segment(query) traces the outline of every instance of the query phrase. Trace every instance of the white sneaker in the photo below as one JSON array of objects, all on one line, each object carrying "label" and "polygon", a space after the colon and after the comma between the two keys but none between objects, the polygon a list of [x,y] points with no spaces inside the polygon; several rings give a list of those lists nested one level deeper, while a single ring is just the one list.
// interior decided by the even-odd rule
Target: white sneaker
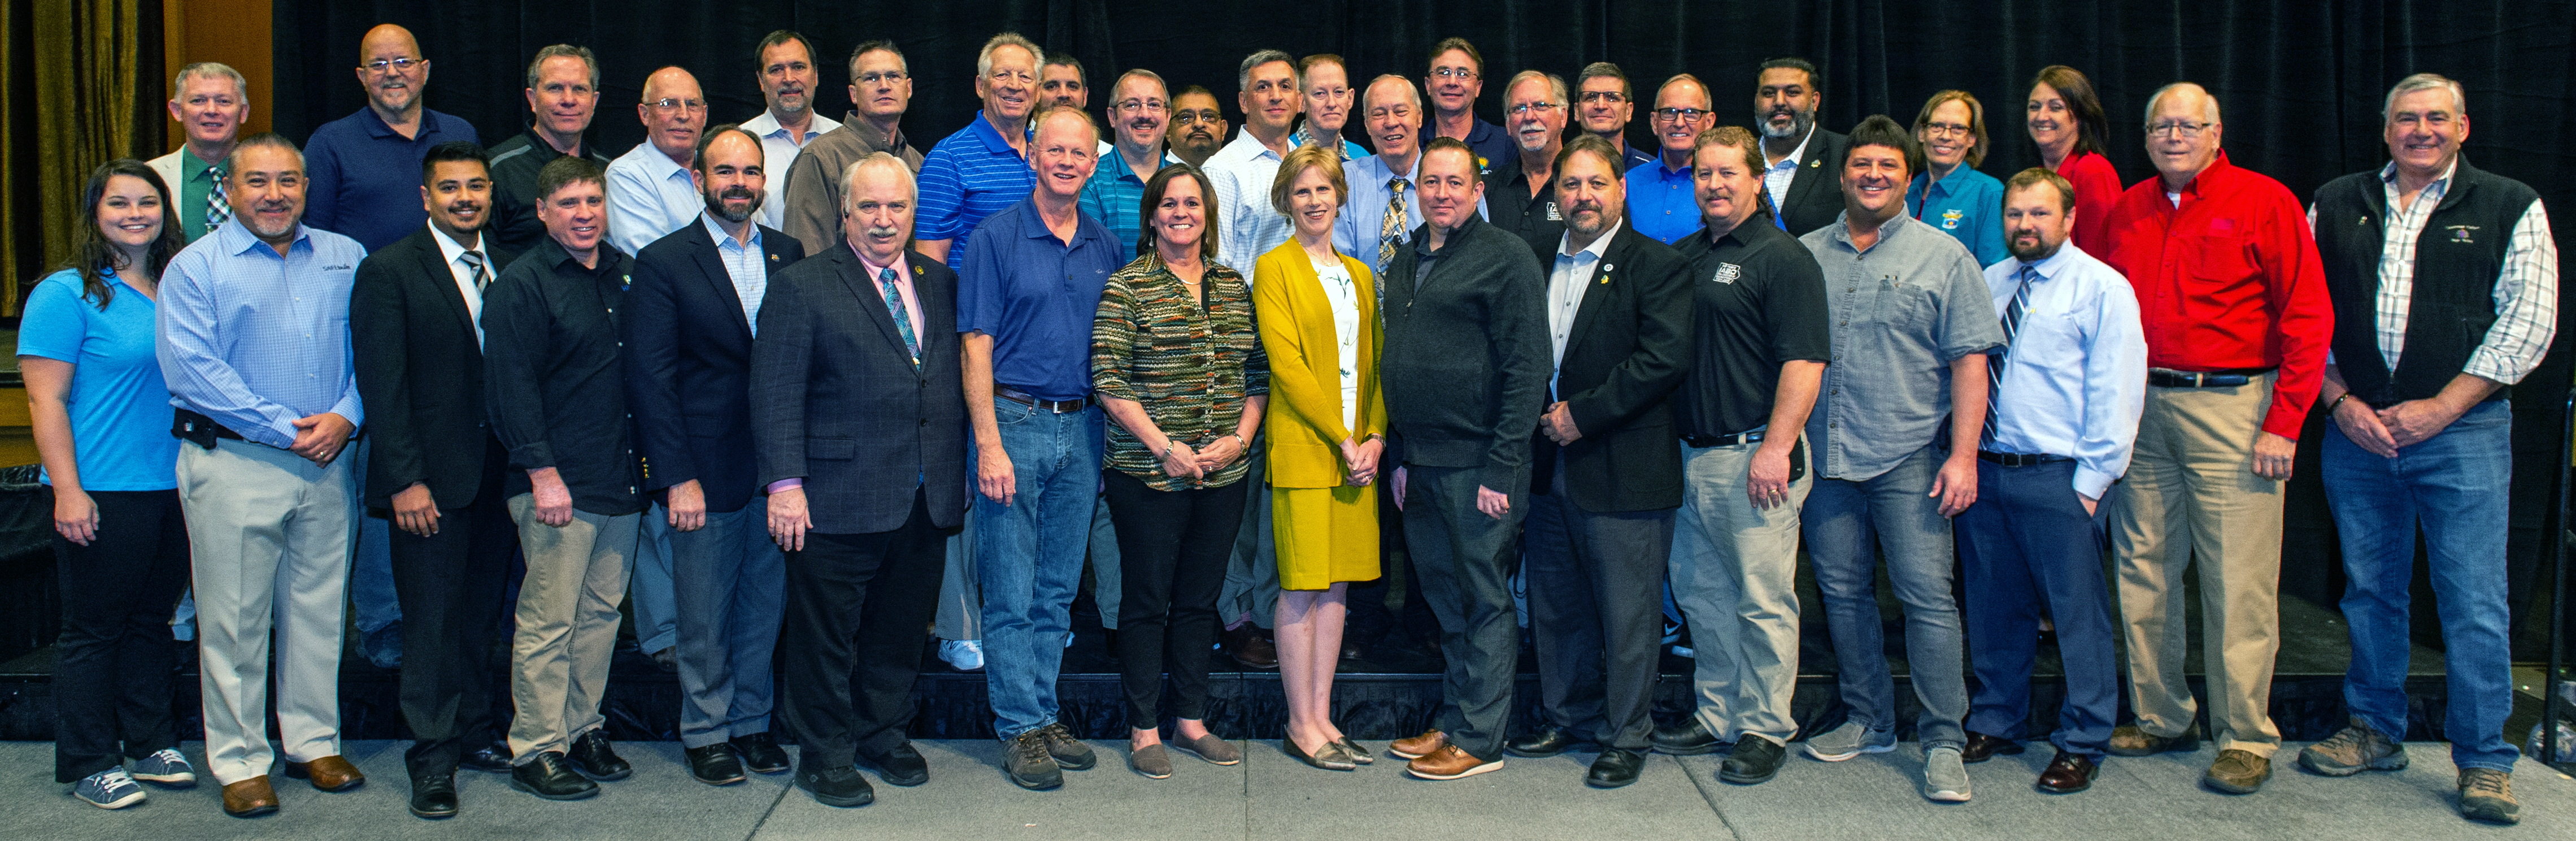
[{"label": "white sneaker", "polygon": [[938,657],[958,671],[965,672],[981,671],[984,667],[984,657],[979,640],[941,640],[939,647]]}]

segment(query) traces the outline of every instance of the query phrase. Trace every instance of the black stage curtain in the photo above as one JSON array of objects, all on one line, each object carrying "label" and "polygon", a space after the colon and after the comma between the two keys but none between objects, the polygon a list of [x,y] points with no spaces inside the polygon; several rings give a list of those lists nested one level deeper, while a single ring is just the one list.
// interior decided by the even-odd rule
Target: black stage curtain
[{"label": "black stage curtain", "polygon": [[[2479,166],[2532,183],[2554,209],[2562,243],[2576,214],[2576,119],[2576,3],[2238,0],[2192,4],[2005,0],[2001,2],[1891,2],[1884,0],[1752,3],[1505,0],[1475,3],[1321,1],[1263,6],[1139,0],[1015,0],[971,3],[624,0],[620,2],[276,2],[276,128],[294,138],[364,105],[350,68],[363,30],[385,21],[410,27],[433,62],[429,106],[468,119],[493,143],[525,127],[522,72],[533,51],[559,41],[591,46],[601,57],[603,97],[591,137],[613,157],[642,140],[631,108],[649,71],[675,63],[697,74],[721,123],[759,114],[751,47],[770,30],[793,27],[816,41],[824,68],[818,108],[835,117],[847,110],[845,52],[862,40],[891,39],[907,53],[916,82],[906,133],[925,149],[974,117],[973,54],[987,36],[1008,29],[1079,57],[1097,85],[1127,67],[1148,66],[1176,86],[1202,84],[1230,101],[1239,59],[1257,48],[1342,54],[1359,85],[1380,72],[1422,76],[1429,46],[1448,35],[1474,41],[1488,63],[1480,112],[1498,122],[1502,86],[1512,72],[1531,67],[1571,77],[1590,61],[1618,62],[1648,99],[1663,77],[1686,71],[1712,83],[1725,119],[1749,124],[1751,84],[1761,60],[1799,54],[1823,67],[1823,124],[1840,130],[1875,112],[1908,122],[1934,91],[1965,88],[1987,104],[1992,150],[1983,169],[1999,177],[2038,162],[2018,117],[2030,79],[2041,66],[2068,63],[2093,77],[2108,110],[2110,156],[2130,183],[2152,176],[2140,143],[2144,97],[2171,80],[2199,81],[2222,101],[2232,159],[2308,195],[2328,178],[2384,164],[2379,114],[2386,88],[2410,72],[2438,71],[2467,85],[2474,131],[2466,149]],[[2517,391],[2516,594],[2529,594],[2550,500],[2570,370],[2564,343]],[[2314,424],[2290,509],[2284,590],[2332,604],[2342,577],[2313,461]],[[1641,112],[1631,143],[1646,139]]]}]

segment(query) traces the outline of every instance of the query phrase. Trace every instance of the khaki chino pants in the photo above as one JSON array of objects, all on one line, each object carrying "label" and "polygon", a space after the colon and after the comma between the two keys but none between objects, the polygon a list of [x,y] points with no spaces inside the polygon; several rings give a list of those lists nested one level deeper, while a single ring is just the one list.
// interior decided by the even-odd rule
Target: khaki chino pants
[{"label": "khaki chino pants", "polygon": [[545,751],[566,752],[573,739],[606,723],[598,708],[605,691],[620,620],[619,605],[627,589],[637,546],[641,514],[606,516],[574,509],[571,520],[560,528],[536,520],[532,494],[522,493],[508,499],[509,513],[518,526],[526,570],[515,612],[511,685],[515,716],[508,738],[515,763],[524,764]]}]

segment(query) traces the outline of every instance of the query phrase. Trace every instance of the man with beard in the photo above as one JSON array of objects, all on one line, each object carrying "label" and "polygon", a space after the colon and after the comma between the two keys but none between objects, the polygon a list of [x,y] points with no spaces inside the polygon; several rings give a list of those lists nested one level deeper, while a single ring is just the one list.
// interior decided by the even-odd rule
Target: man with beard
[{"label": "man with beard", "polygon": [[1849,147],[1849,137],[1817,127],[1821,80],[1815,65],[1800,58],[1779,58],[1763,62],[1757,83],[1756,116],[1765,158],[1764,187],[1775,213],[1773,220],[1792,236],[1802,236],[1833,222],[1846,205],[1838,185],[1837,169]]},{"label": "man with beard", "polygon": [[1649,120],[1661,149],[1656,160],[1631,168],[1626,175],[1629,223],[1640,232],[1667,244],[1678,242],[1700,228],[1700,211],[1694,182],[1696,138],[1714,122],[1708,87],[1688,73],[1672,76],[1659,88]]},{"label": "man with beard", "polygon": [[1473,114],[1474,103],[1481,93],[1483,61],[1475,47],[1464,38],[1452,37],[1440,41],[1431,51],[1423,84],[1431,99],[1433,136],[1459,139],[1471,149],[1481,178],[1509,171],[1519,161],[1520,149],[1501,127],[1481,120]]},{"label": "man with beard", "polygon": [[841,242],[840,173],[853,163],[881,150],[893,155],[918,174],[924,157],[904,136],[899,123],[907,108],[912,87],[905,58],[891,42],[871,40],[856,47],[849,58],[849,95],[855,107],[836,128],[807,143],[787,169],[768,172],[779,181],[784,224],[777,227],[800,240],[810,254],[818,254]]},{"label": "man with beard", "polygon": [[[763,113],[743,122],[740,127],[760,138],[763,149],[763,172],[777,178],[782,188],[793,163],[808,144],[842,125],[813,111],[813,97],[820,83],[811,42],[797,31],[781,29],[766,35],[756,48],[756,77],[767,107]],[[786,202],[780,201],[761,201],[754,216],[759,225],[774,229],[784,227]]]},{"label": "man with beard", "polygon": [[705,206],[700,220],[646,246],[637,256],[623,329],[626,393],[644,466],[646,493],[658,495],[670,538],[678,673],[682,694],[680,736],[692,776],[712,786],[741,782],[744,770],[774,774],[788,769],[788,759],[769,733],[773,691],[771,660],[779,629],[785,574],[781,549],[765,535],[765,500],[757,494],[749,401],[751,356],[759,313],[772,277],[806,255],[800,241],[754,221],[765,196],[762,139],[740,126],[718,126],[702,136],[695,148],[691,173]]},{"label": "man with beard", "polygon": [[1258,257],[1288,240],[1292,228],[1287,218],[1260,198],[1268,194],[1283,156],[1293,148],[1290,129],[1303,104],[1294,58],[1280,50],[1259,50],[1246,57],[1239,67],[1239,105],[1245,116],[1244,130],[1204,164],[1216,198],[1215,233],[1220,237],[1217,261],[1229,267],[1250,266]]},{"label": "man with beard", "polygon": [[1222,112],[1219,101],[1211,91],[1199,85],[1191,85],[1182,89],[1172,100],[1173,114],[1167,135],[1171,158],[1201,168],[1224,144],[1229,125]]},{"label": "man with beard", "polygon": [[1506,119],[1520,159],[1506,180],[1499,171],[1494,178],[1502,183],[1488,188],[1489,219],[1497,226],[1528,241],[1545,262],[1563,237],[1567,218],[1554,188],[1553,166],[1563,145],[1568,110],[1567,91],[1561,77],[1529,69],[1515,75],[1506,88]]},{"label": "man with beard", "polygon": [[1634,115],[1633,87],[1622,69],[1616,63],[1592,62],[1584,68],[1577,80],[1573,119],[1579,122],[1584,131],[1607,140],[1621,152],[1621,172],[1625,172],[1656,159],[1655,153],[1634,147],[1627,143],[1625,132]]},{"label": "man with beard", "polygon": [[502,250],[523,254],[546,237],[545,227],[537,217],[534,195],[538,173],[547,163],[564,156],[579,156],[605,168],[612,160],[586,142],[582,136],[592,121],[599,95],[599,72],[595,56],[585,47],[557,43],[539,50],[528,68],[524,94],[533,117],[530,128],[490,148],[493,189],[490,233]]}]

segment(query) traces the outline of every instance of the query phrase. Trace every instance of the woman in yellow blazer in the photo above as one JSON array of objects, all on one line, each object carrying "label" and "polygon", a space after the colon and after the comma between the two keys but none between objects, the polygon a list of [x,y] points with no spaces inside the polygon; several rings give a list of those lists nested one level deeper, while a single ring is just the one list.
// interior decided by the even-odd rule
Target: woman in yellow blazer
[{"label": "woman in yellow blazer", "polygon": [[1274,622],[1289,716],[1284,751],[1320,769],[1350,770],[1373,759],[1329,720],[1331,689],[1346,617],[1347,583],[1379,577],[1379,544],[1375,481],[1386,421],[1377,375],[1378,316],[1373,275],[1364,263],[1334,251],[1332,227],[1347,191],[1338,156],[1330,149],[1308,144],[1285,156],[1271,190],[1271,205],[1293,222],[1294,238],[1257,259],[1254,276],[1256,319],[1272,372],[1268,460],[1278,572],[1282,591]]}]

